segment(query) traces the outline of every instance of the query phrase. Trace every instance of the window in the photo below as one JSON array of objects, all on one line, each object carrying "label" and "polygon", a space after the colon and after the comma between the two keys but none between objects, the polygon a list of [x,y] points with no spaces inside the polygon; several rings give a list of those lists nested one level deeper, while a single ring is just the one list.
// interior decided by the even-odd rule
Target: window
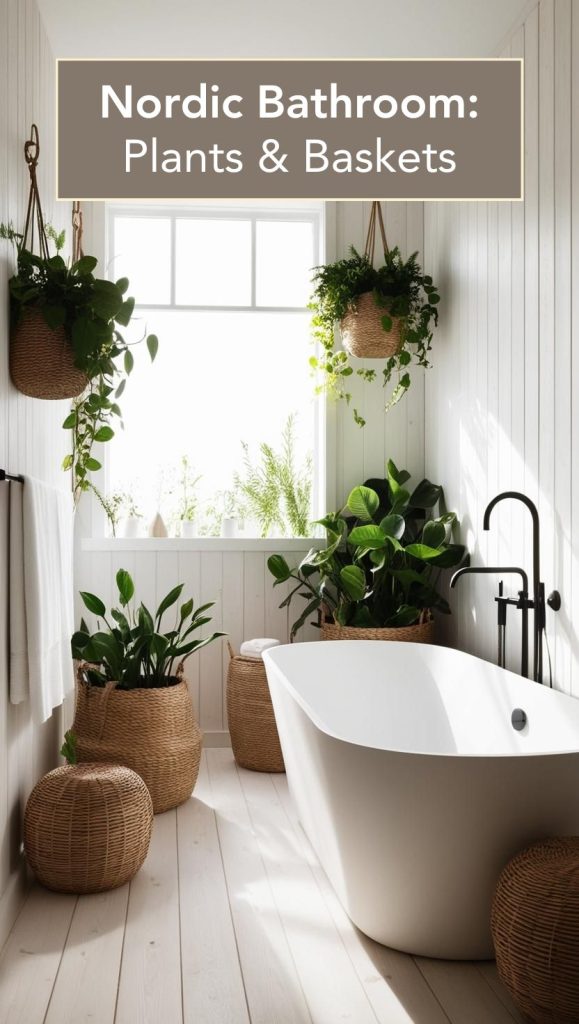
[{"label": "window", "polygon": [[[308,523],[320,513],[319,490],[322,478],[319,399],[314,398],[308,359],[312,353],[308,305],[313,267],[321,262],[322,204],[303,209],[255,206],[211,209],[207,206],[108,208],[108,264],[110,277],[128,276],[136,305],[129,341],[151,332],[159,336],[159,353],[152,367],[143,348],[137,350],[134,369],[121,401],[125,426],[107,447],[107,496],[130,495],[146,523],[159,511],[173,535],[295,536],[312,533]],[[299,513],[287,499],[288,478],[301,503]]]}]

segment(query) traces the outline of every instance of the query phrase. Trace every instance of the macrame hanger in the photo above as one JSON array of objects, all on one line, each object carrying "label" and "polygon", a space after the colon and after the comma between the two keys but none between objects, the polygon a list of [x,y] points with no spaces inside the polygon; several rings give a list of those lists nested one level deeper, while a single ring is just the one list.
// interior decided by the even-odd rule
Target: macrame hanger
[{"label": "macrame hanger", "polygon": [[378,221],[384,253],[389,253],[380,201],[373,201],[372,203],[364,254],[373,265],[376,236],[376,222]]},{"label": "macrame hanger", "polygon": [[39,254],[44,260],[49,258],[48,244],[39,193],[36,172],[40,152],[38,128],[35,123],[31,125],[31,138],[24,144],[24,152],[25,160],[28,166],[30,177],[30,188],[25,226],[20,249],[28,249],[30,253],[34,251],[35,237],[35,229],[38,234],[38,244]]},{"label": "macrame hanger", "polygon": [[83,226],[83,215],[81,210],[80,201],[74,201],[72,205],[72,233],[73,231],[72,260],[73,264],[79,261],[84,255],[82,246]]}]

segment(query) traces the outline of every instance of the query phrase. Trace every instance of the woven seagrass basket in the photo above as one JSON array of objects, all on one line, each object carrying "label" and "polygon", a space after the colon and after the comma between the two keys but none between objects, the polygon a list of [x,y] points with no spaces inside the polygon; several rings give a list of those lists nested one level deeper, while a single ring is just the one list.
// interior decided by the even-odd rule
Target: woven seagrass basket
[{"label": "woven seagrass basket", "polygon": [[175,685],[159,688],[116,689],[116,683],[108,683],[104,688],[86,685],[78,671],[75,717],[72,729],[77,739],[77,755],[79,762],[106,762],[124,765],[136,771],[145,782],[151,795],[154,813],[159,813],[179,805],[190,797],[198,776],[202,745],[202,733],[196,721],[186,680],[182,677]]},{"label": "woven seagrass basket", "polygon": [[368,640],[408,642],[432,644],[435,640],[434,620],[431,618],[425,622],[403,627],[367,628],[345,627],[329,621],[323,621],[321,628],[321,640]]},{"label": "woven seagrass basket", "polygon": [[579,836],[545,840],[526,849],[511,860],[500,876],[492,908],[491,927],[495,949],[498,972],[519,1010],[534,1024],[576,1024],[579,1019]]},{"label": "woven seagrass basket", "polygon": [[74,365],[72,348],[63,328],[55,330],[49,328],[40,312],[31,311],[24,314],[12,332],[10,342],[10,375],[13,383],[20,392],[30,397],[53,400],[59,400],[77,397],[83,392],[88,383],[86,375]]},{"label": "woven seagrass basket", "polygon": [[29,864],[39,881],[48,888],[56,891],[80,894],[100,892],[115,888],[130,880],[140,868],[147,854],[152,831],[153,813],[150,795],[142,779],[133,771],[116,765],[87,764],[62,766],[47,774],[34,787],[27,804],[24,819],[24,845]]},{"label": "woven seagrass basket", "polygon": [[228,723],[235,760],[242,767],[256,771],[276,773],[284,772],[285,768],[263,660],[235,654],[229,644],[230,661],[227,682],[227,705]]},{"label": "woven seagrass basket", "polygon": [[375,304],[373,292],[367,292],[359,296],[355,304],[341,321],[341,331],[344,348],[352,355],[359,358],[371,358],[382,359],[398,354],[403,344],[405,323],[404,318],[393,316],[391,331],[385,331],[382,324],[382,318],[388,314],[388,310]]}]

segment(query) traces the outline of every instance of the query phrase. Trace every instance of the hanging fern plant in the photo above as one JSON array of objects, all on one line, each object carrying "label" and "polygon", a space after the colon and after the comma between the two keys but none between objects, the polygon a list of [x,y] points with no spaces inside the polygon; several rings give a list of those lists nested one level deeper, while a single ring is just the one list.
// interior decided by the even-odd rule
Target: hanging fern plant
[{"label": "hanging fern plant", "polygon": [[[347,258],[316,268],[313,281],[314,292],[311,304],[313,337],[320,345],[320,354],[311,357],[310,364],[318,376],[317,392],[324,392],[334,398],[352,401],[347,380],[355,373],[367,382],[374,382],[381,372],[376,369],[352,365],[351,357],[382,359],[382,386],[393,388],[386,404],[387,411],[400,400],[411,386],[411,366],[428,367],[433,331],[438,322],[439,293],[430,276],[423,274],[415,252],[405,262],[398,248],[388,249],[379,204],[373,203],[365,253],[360,255],[353,246]],[[377,218],[381,229],[384,252],[384,264],[375,269],[372,259]],[[354,420],[362,427],[366,421],[354,407]],[[336,347],[336,329],[339,325],[344,347]]]}]

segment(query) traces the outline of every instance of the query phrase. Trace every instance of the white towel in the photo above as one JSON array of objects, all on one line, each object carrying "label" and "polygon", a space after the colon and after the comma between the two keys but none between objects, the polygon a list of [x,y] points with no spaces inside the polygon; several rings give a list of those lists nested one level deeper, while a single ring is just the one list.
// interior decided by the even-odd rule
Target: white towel
[{"label": "white towel", "polygon": [[9,523],[9,607],[10,699],[13,704],[18,704],[27,699],[29,691],[26,616],[24,586],[23,517],[22,500],[24,487],[21,483],[12,482],[8,485],[10,490]]},{"label": "white towel", "polygon": [[271,638],[256,638],[251,640],[245,641],[241,644],[240,650],[240,654],[247,657],[262,658],[264,651],[280,644],[279,640]]},{"label": "white towel", "polygon": [[[70,646],[70,639],[74,628],[73,605],[73,508],[71,495],[26,476],[23,485],[12,484],[11,488],[22,487],[22,517],[18,517],[18,497],[14,496],[14,513],[10,526],[10,547],[15,556],[11,561],[10,594],[14,595],[15,606],[10,615],[11,664],[11,700],[17,703],[29,696],[33,719],[39,723],[47,720],[53,711],[74,688],[74,674]],[[28,673],[24,673],[25,663],[22,638],[23,628],[26,632],[26,650]],[[23,584],[17,580],[19,564],[23,578]],[[18,546],[23,555],[18,562]],[[25,614],[23,610],[22,592],[24,596]]]}]

